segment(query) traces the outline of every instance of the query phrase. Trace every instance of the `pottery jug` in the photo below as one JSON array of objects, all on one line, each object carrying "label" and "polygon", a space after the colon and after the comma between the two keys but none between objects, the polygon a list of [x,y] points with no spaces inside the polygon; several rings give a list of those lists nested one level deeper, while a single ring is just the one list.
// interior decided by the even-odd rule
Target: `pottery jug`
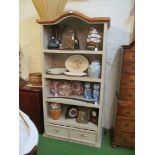
[{"label": "pottery jug", "polygon": [[98,60],[94,60],[93,63],[92,61],[88,68],[88,73],[89,77],[94,78],[100,78],[101,70],[101,66],[99,61]]}]

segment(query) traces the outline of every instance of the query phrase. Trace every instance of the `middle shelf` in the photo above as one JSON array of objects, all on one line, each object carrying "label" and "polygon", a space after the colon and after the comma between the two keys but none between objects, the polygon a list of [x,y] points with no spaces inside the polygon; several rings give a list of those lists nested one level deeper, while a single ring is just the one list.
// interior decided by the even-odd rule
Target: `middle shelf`
[{"label": "middle shelf", "polygon": [[47,79],[61,79],[66,80],[81,81],[96,82],[102,82],[102,79],[92,78],[91,78],[87,76],[78,77],[63,75],[52,75],[44,74],[43,77]]},{"label": "middle shelf", "polygon": [[[77,100],[70,98],[56,97],[51,97],[53,98],[47,97],[45,101],[48,102],[52,102],[61,103],[69,105],[76,105],[88,107],[98,108],[101,106],[97,103],[95,104],[91,103],[88,103],[88,101],[83,101]],[[83,97],[79,96],[76,96],[77,99],[81,99]]]}]

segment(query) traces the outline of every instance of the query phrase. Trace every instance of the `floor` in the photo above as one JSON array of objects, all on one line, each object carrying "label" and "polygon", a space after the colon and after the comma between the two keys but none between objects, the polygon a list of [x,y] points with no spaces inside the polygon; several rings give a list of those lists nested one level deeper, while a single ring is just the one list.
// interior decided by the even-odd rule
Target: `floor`
[{"label": "floor", "polygon": [[116,148],[112,148],[111,146],[110,139],[110,134],[108,131],[105,136],[103,138],[102,143],[102,147],[100,148],[89,147],[89,146],[77,144],[76,143],[72,143],[64,141],[57,140],[49,138],[46,138],[41,135],[40,134],[39,140],[38,151],[38,155],[134,155],[135,153],[134,149],[120,147]]}]

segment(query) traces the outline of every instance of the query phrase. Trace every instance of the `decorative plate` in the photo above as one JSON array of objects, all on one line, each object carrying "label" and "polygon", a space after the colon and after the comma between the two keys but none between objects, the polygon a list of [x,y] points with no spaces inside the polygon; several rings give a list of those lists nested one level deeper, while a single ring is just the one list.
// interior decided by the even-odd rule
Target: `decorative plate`
[{"label": "decorative plate", "polygon": [[64,72],[65,75],[74,76],[84,76],[88,74],[84,72],[66,72],[68,71]]},{"label": "decorative plate", "polygon": [[89,64],[89,62],[87,58],[81,55],[73,55],[69,57],[68,57],[65,62],[65,66],[69,71],[75,73],[77,72],[80,73],[78,72],[82,73],[88,68]]},{"label": "decorative plate", "polygon": [[55,75],[63,74],[66,70],[66,68],[51,68],[53,69],[48,69],[47,72],[49,74],[57,74]]}]

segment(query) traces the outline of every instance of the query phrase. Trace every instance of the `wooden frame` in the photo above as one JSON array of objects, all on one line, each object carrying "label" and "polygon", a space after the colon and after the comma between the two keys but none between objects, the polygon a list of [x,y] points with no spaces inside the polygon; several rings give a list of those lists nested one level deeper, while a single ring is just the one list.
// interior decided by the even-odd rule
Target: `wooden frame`
[{"label": "wooden frame", "polygon": [[[105,74],[106,52],[107,34],[108,28],[110,25],[110,17],[96,17],[94,18],[88,17],[78,12],[74,11],[75,12],[66,12],[61,16],[55,19],[46,21],[38,20],[36,21],[41,24],[42,42],[43,56],[42,63],[43,68],[42,72],[43,94],[44,123],[45,127],[45,131],[44,135],[48,137],[61,139],[88,145],[97,147],[101,147],[102,135],[102,119],[105,119],[104,99],[105,85]],[[80,50],[50,50],[46,48],[47,43],[50,31],[50,27],[54,25],[60,25],[64,23],[72,25],[73,20],[75,25],[76,23],[80,30],[79,35],[82,39],[83,35],[85,35],[88,28],[95,25],[104,34],[103,36],[102,49],[99,51],[90,51],[83,49],[84,45],[84,41]],[[100,99],[98,105],[90,104],[86,101],[79,101],[69,98],[47,98],[47,94],[49,93],[47,89],[48,79],[60,79],[72,81],[73,80],[77,81],[96,82],[100,84]],[[101,63],[102,70],[100,78],[91,78],[87,76],[81,77],[74,77],[63,75],[47,75],[45,71],[51,67],[58,66],[63,66],[64,61],[64,57],[79,53],[85,56],[91,61],[96,59],[94,58],[100,59]],[[95,108],[99,109],[98,126],[90,122],[87,124],[80,124],[73,120],[65,121],[65,119],[63,118],[59,120],[53,120],[49,117],[48,112],[47,106],[48,102],[55,102],[62,103],[65,105],[69,105],[84,106],[88,108]],[[61,137],[58,133],[54,134],[54,130],[58,132],[59,128],[62,132],[60,133],[66,134]],[[57,58],[55,63],[53,59],[53,57]],[[83,29],[79,28],[83,25]],[[60,126],[55,130],[56,126]],[[49,131],[52,133],[49,135]],[[48,128],[50,124],[50,129]]]}]

